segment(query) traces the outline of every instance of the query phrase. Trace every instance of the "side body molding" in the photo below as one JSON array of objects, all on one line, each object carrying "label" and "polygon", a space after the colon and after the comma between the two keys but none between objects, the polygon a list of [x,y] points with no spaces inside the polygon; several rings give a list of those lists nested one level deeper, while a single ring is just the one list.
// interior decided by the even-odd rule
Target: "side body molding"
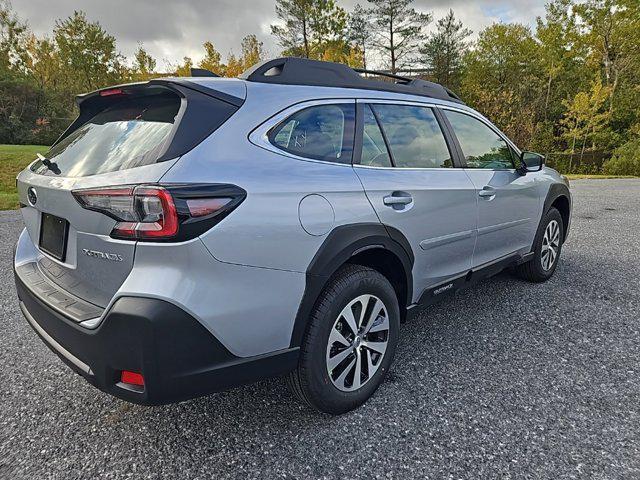
[{"label": "side body molding", "polygon": [[290,346],[297,347],[301,345],[310,314],[320,294],[332,275],[342,265],[355,255],[367,250],[377,248],[388,250],[400,259],[404,268],[407,284],[407,295],[406,306],[412,303],[411,297],[413,289],[412,271],[414,258],[410,245],[402,233],[392,227],[386,226],[379,223],[359,223],[339,226],[330,232],[307,268],[305,290],[296,316]]}]

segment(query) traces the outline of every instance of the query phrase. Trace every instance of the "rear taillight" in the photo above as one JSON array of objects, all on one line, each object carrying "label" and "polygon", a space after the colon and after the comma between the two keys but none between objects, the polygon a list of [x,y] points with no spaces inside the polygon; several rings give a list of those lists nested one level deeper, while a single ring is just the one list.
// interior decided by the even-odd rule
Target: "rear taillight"
[{"label": "rear taillight", "polygon": [[245,191],[235,185],[175,185],[159,186],[153,185],[123,186],[76,190],[72,193],[82,207],[103,213],[117,220],[111,234],[112,238],[157,241],[183,241],[199,235],[217,223],[242,202],[246,195]]}]

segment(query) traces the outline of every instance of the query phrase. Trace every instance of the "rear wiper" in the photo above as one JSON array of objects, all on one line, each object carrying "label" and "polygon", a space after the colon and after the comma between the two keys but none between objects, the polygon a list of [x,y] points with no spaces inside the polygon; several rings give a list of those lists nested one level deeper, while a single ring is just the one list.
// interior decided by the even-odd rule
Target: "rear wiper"
[{"label": "rear wiper", "polygon": [[52,162],[48,159],[39,153],[35,154],[41,162],[46,168],[54,173],[54,174],[59,175],[61,172],[56,163],[57,162]]}]

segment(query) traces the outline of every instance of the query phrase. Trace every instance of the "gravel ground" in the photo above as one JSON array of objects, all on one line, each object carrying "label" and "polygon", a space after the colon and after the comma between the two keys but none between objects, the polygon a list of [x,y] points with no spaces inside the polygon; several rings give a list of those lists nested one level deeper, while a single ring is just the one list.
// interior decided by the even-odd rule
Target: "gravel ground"
[{"label": "gravel ground", "polygon": [[573,181],[574,209],[572,232],[554,279],[542,285],[531,285],[502,274],[429,309],[404,327],[394,368],[374,398],[357,411],[335,418],[316,414],[296,404],[280,378],[172,406],[160,407],[134,406],[103,394],[73,374],[47,349],[23,319],[17,305],[10,264],[11,250],[22,226],[16,212],[0,213],[0,338],[0,478],[182,478],[572,478],[609,479],[640,477],[640,180]]}]

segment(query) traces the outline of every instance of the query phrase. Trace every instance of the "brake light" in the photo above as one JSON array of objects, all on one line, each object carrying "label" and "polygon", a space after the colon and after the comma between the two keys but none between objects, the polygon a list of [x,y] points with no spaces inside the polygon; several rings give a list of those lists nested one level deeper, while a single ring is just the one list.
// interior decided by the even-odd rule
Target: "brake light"
[{"label": "brake light", "polygon": [[246,192],[238,187],[231,185],[206,185],[172,186],[140,185],[138,186],[120,186],[78,190],[71,192],[82,207],[108,215],[117,221],[111,233],[112,238],[157,241],[180,241],[195,237],[210,228],[238,205],[246,197]]},{"label": "brake light", "polygon": [[100,91],[99,94],[101,97],[117,95],[123,95],[126,93],[121,89],[117,88],[115,89],[109,89]]}]

